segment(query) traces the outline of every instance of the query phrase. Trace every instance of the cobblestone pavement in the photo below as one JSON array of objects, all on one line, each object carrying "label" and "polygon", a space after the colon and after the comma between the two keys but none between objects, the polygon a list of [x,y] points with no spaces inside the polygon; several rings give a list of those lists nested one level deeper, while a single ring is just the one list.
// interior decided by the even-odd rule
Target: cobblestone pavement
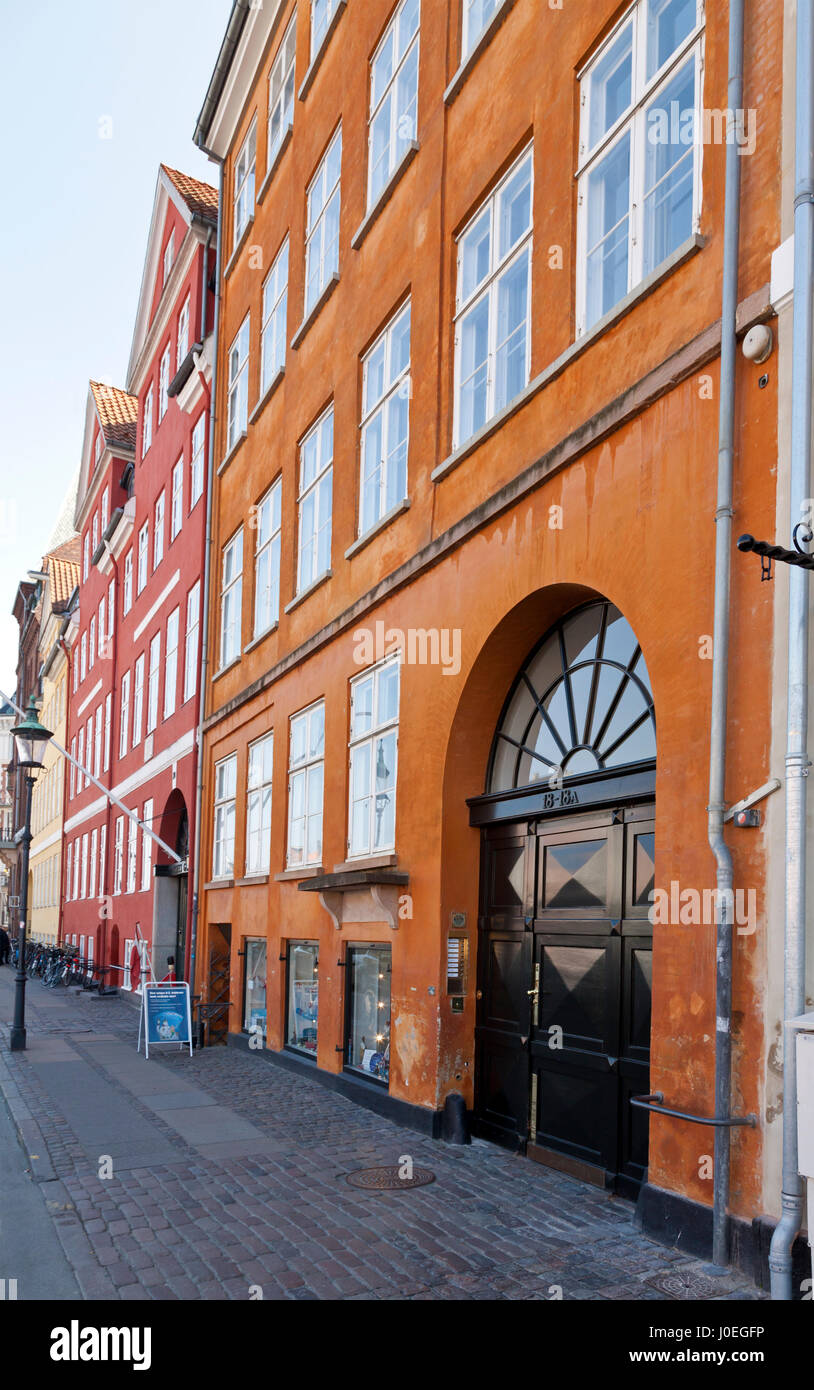
[{"label": "cobblestone pavement", "polygon": [[[0,971],[0,1084],[71,1267],[85,1299],[217,1299],[582,1300],[755,1299],[761,1295],[737,1273],[711,1282],[699,1262],[653,1243],[635,1230],[633,1205],[481,1141],[463,1148],[441,1145],[383,1119],[309,1080],[295,1076],[256,1054],[222,1048],[145,1060],[136,1054],[137,1014],[123,999],[95,1000],[48,991],[37,981],[28,984],[28,1052],[8,1053],[12,971]],[[430,1186],[389,1193],[359,1191],[345,1181],[351,1170],[397,1162],[405,1154],[437,1177]],[[112,1177],[100,1178],[100,1158],[111,1154]]]}]

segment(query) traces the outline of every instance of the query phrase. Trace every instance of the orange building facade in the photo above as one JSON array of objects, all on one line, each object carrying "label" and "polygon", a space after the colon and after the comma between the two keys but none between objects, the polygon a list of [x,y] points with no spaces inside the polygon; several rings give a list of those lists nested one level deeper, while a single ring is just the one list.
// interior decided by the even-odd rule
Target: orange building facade
[{"label": "orange building facade", "polygon": [[[715,925],[705,906],[716,879],[707,826],[726,141],[715,117],[727,104],[727,15],[693,0],[564,6],[541,1],[285,0],[255,9],[238,1],[195,137],[223,165],[197,985],[208,1005],[211,1041],[227,1037],[437,1136],[448,1096],[462,1095],[476,1133],[642,1201],[645,1223],[664,1230],[682,1209],[703,1223],[712,1198],[709,1130],[632,1107],[630,1097],[660,1091],[668,1108],[714,1113]],[[744,120],[738,332],[770,319],[770,262],[780,237],[782,4],[756,0],[746,15],[745,107],[759,109],[757,132]],[[733,569],[726,778],[729,804],[769,778],[771,603],[752,566]],[[733,1113],[762,1115],[765,854],[761,835],[728,827],[738,904],[733,973]],[[775,505],[776,377],[738,355],[734,530],[770,534]],[[760,1124],[733,1130],[730,1211],[743,1228],[768,1210]]]}]

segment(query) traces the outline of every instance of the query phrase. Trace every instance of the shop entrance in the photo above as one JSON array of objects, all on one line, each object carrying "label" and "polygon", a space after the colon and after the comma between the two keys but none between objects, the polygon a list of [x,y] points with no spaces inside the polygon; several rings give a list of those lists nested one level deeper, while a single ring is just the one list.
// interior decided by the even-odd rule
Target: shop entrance
[{"label": "shop entrance", "polygon": [[482,1136],[524,1151],[532,1158],[634,1197],[647,1171],[647,1117],[629,1104],[631,1095],[648,1092],[652,969],[651,891],[654,881],[655,829],[655,723],[647,669],[632,630],[614,607],[602,602],[589,604],[562,620],[528,658],[506,702],[493,744],[487,793],[470,801],[470,818],[482,834],[476,1030],[475,1131]]}]

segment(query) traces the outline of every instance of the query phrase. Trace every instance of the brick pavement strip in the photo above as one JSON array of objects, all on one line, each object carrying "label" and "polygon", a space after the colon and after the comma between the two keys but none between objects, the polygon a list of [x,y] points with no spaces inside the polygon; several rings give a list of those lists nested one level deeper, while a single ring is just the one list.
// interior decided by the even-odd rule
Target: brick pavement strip
[{"label": "brick pavement strip", "polygon": [[[104,1064],[105,1040],[135,1044],[138,1017],[124,999],[72,999],[58,1014],[36,980],[28,990],[29,1036],[68,1036],[72,1052],[169,1147],[159,1163],[121,1170],[104,1180],[65,1115],[45,1090],[27,1055],[7,1052],[7,1027],[0,1021],[0,1089],[25,1147],[64,1250],[86,1300],[248,1300],[259,1285],[264,1299],[383,1300],[664,1300],[670,1296],[646,1282],[676,1269],[686,1278],[701,1271],[701,1263],[646,1239],[634,1226],[633,1205],[480,1141],[459,1149],[434,1143],[252,1054],[224,1047],[194,1055],[164,1054],[155,1066],[164,1091],[169,1077],[180,1093],[193,1086],[262,1134],[263,1148],[244,1157],[212,1158],[193,1146],[171,1125],[172,1110],[147,1108]],[[437,1174],[434,1185],[401,1193],[362,1193],[344,1181],[350,1170],[396,1162],[405,1152]],[[746,1277],[735,1274],[722,1282],[721,1299],[761,1297]]]}]

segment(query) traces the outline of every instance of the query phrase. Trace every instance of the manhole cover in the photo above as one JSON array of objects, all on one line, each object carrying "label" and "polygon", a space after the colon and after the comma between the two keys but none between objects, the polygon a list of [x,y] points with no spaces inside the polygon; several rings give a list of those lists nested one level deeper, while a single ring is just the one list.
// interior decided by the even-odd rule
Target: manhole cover
[{"label": "manhole cover", "polygon": [[412,1177],[401,1177],[401,1166],[385,1166],[355,1171],[346,1175],[348,1183],[363,1190],[386,1191],[394,1191],[422,1186],[435,1182],[435,1174],[426,1169],[414,1167]]},{"label": "manhole cover", "polygon": [[731,1291],[733,1284],[732,1278],[710,1278],[698,1273],[683,1270],[656,1276],[644,1282],[676,1300],[701,1300],[716,1299]]}]

